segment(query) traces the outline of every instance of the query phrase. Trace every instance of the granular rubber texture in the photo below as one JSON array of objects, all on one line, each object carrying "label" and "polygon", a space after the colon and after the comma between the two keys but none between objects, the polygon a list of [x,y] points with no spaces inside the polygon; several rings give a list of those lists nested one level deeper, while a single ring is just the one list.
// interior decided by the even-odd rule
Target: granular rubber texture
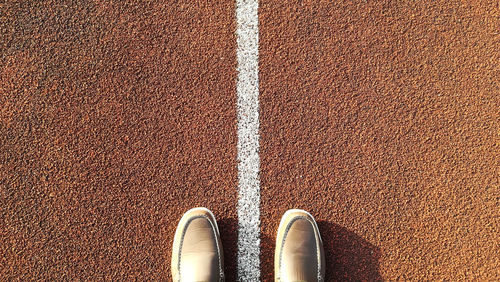
[{"label": "granular rubber texture", "polygon": [[228,281],[235,280],[237,224],[236,217],[236,78],[234,5],[232,1],[201,2],[179,1],[172,3],[165,1],[9,1],[1,5],[0,100],[0,277],[4,280],[140,280],[145,281],[170,280],[170,253],[175,228],[183,213],[192,207],[204,206],[212,210],[217,218],[224,243]]},{"label": "granular rubber texture", "polygon": [[499,149],[498,145],[500,97],[500,14],[498,1],[260,1],[260,66],[261,141],[262,273],[264,282],[272,279],[274,243],[280,216],[289,208],[300,208],[310,211],[318,222],[325,246],[327,281],[373,281],[384,280],[441,281],[492,281],[500,279],[499,210]]}]

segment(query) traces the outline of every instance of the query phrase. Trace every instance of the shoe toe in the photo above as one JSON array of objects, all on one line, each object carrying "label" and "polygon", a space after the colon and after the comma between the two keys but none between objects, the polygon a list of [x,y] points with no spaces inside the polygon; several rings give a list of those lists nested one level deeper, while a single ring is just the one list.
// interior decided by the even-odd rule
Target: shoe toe
[{"label": "shoe toe", "polygon": [[290,210],[284,215],[280,224],[276,245],[275,262],[276,281],[319,281],[323,280],[324,274],[324,258],[322,242],[316,223],[310,214],[301,210]]},{"label": "shoe toe", "polygon": [[214,216],[209,210],[202,208],[197,208],[186,212],[179,223],[174,240],[174,244],[172,258],[172,274],[174,281],[223,281],[223,263],[222,248],[218,228]]}]

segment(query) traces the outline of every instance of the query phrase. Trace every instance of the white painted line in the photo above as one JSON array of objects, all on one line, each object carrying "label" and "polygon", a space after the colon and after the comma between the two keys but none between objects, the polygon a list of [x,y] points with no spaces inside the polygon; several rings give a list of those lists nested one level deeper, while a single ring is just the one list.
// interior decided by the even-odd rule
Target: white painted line
[{"label": "white painted line", "polygon": [[238,151],[238,219],[239,223],[238,232],[238,281],[260,281],[260,190],[259,171],[260,167],[259,150],[259,105],[258,60],[258,0],[236,0],[237,40],[237,69],[238,73],[237,84],[238,137],[237,147]]}]

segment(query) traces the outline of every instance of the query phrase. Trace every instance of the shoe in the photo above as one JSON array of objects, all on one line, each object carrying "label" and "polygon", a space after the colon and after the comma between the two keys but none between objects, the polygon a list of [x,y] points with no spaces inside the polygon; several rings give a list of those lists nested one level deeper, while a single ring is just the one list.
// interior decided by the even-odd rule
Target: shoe
[{"label": "shoe", "polygon": [[199,207],[187,211],[182,217],[177,227],[173,242],[171,266],[172,277],[173,281],[224,281],[223,264],[223,252],[218,227],[214,216],[211,211],[205,208]]},{"label": "shoe", "polygon": [[322,240],[316,222],[311,214],[303,210],[295,209],[291,209],[286,212],[281,219],[277,234],[275,254],[275,282],[302,281],[324,281],[325,265],[325,261]]}]

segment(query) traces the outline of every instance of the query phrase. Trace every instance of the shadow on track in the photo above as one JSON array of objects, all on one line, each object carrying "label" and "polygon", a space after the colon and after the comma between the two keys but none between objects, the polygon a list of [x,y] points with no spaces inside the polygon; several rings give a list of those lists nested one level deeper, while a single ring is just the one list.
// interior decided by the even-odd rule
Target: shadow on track
[{"label": "shadow on track", "polygon": [[[317,221],[323,241],[326,263],[326,277],[325,281],[383,281],[379,271],[379,267],[380,249],[365,240],[353,232],[339,225],[325,221]],[[275,238],[267,236],[266,234],[261,234],[261,245],[262,249],[261,262],[261,269],[262,281],[274,281],[274,276],[273,259],[275,244]]]},{"label": "shadow on track", "polygon": [[[325,221],[317,221],[323,241],[326,263],[326,281],[383,281],[379,271],[379,261],[381,253],[379,248],[371,244],[364,239],[353,232],[339,225]],[[236,281],[237,265],[237,234],[238,224],[237,220],[230,218],[218,219],[218,224],[221,231],[221,236],[224,246],[224,254],[226,281]],[[273,259],[275,244],[275,238],[261,233],[261,274],[262,281],[274,281],[274,264]]]},{"label": "shadow on track", "polygon": [[220,234],[223,246],[224,256],[224,265],[225,281],[236,281],[237,269],[237,245],[238,223],[237,219],[231,218],[221,218],[217,219],[217,223],[221,234]]},{"label": "shadow on track", "polygon": [[379,267],[380,249],[363,239],[363,238],[343,227],[326,221],[318,221],[318,225],[323,240],[326,262],[326,281],[383,281],[379,271]]}]

